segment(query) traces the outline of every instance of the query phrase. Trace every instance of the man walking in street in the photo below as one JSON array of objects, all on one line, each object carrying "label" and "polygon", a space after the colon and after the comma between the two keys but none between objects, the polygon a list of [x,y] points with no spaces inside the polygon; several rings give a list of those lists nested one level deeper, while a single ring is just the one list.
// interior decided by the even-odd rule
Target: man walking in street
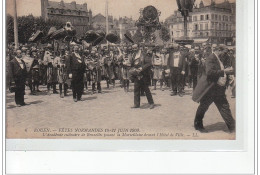
[{"label": "man walking in street", "polygon": [[233,74],[233,68],[225,68],[221,60],[220,56],[225,48],[218,46],[213,50],[215,51],[206,59],[206,77],[207,77],[204,81],[200,81],[194,91],[193,96],[193,100],[200,103],[200,104],[197,110],[194,122],[194,126],[196,130],[198,130],[203,133],[207,132],[203,125],[203,120],[204,116],[210,105],[214,102],[218,109],[228,128],[230,132],[235,132],[235,121],[232,116],[228,101],[227,101],[225,93],[226,87],[227,75]]},{"label": "man walking in street", "polygon": [[134,106],[131,108],[139,108],[140,106],[140,101],[141,89],[143,88],[149,104],[150,104],[150,109],[153,109],[154,107],[154,103],[151,92],[149,88],[149,82],[148,80],[150,76],[150,69],[152,65],[151,60],[152,54],[142,53],[140,49],[137,54],[140,56],[136,56],[132,63],[133,68],[131,70],[132,73],[130,73],[132,78],[131,78],[134,82]]}]

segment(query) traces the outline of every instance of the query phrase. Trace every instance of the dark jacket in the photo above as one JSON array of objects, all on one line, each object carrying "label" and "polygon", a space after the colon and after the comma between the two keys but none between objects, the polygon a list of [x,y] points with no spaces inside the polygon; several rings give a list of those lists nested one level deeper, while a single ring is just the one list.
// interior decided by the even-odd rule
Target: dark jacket
[{"label": "dark jacket", "polygon": [[199,102],[205,95],[210,96],[221,96],[225,95],[225,86],[222,86],[224,87],[218,85],[217,82],[220,77],[224,77],[224,70],[221,70],[220,64],[215,54],[211,54],[206,60],[206,61],[205,65],[206,69],[205,73],[199,78],[198,83],[193,93],[193,95],[192,99],[197,102]]},{"label": "dark jacket", "polygon": [[83,57],[81,57],[81,62],[82,63],[78,62],[78,58],[76,57],[75,53],[72,53],[69,59],[68,66],[68,72],[70,72],[70,73],[74,71],[82,71],[84,73],[86,65],[85,64]]},{"label": "dark jacket", "polygon": [[25,62],[22,59],[21,62],[22,62],[24,66],[23,70],[20,66],[20,65],[16,59],[17,58],[15,58],[11,60],[10,63],[10,68],[11,72],[10,77],[11,75],[11,81],[16,81],[14,82],[18,81],[21,82],[25,82],[27,74]]},{"label": "dark jacket", "polygon": [[[187,54],[184,54],[182,52],[179,59],[178,68],[180,68],[181,71],[185,71],[186,67],[186,61],[185,59],[187,58]],[[172,50],[169,54],[168,65],[171,67],[173,67],[174,63],[174,53]]]}]

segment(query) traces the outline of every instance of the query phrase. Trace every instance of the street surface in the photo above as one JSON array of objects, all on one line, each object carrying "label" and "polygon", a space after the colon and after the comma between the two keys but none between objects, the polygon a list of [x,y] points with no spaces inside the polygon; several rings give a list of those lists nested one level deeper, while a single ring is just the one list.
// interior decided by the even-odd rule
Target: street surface
[{"label": "street surface", "polygon": [[[115,88],[107,89],[104,81],[102,84],[103,94],[92,94],[89,92],[83,95],[83,100],[75,103],[72,98],[72,93],[69,89],[69,96],[61,99],[58,94],[47,95],[47,90],[46,86],[41,86],[40,90],[43,90],[37,95],[28,95],[30,91],[26,88],[25,102],[30,104],[23,107],[16,107],[14,100],[14,93],[7,92],[6,103],[6,132],[7,138],[59,138],[63,139],[67,138],[78,139],[80,138],[85,139],[210,139],[214,140],[225,139],[235,139],[235,133],[230,134],[223,120],[214,104],[211,105],[204,119],[204,126],[210,133],[201,133],[195,130],[193,126],[194,117],[198,106],[199,105],[191,100],[191,95],[192,89],[185,89],[185,94],[183,97],[175,96],[170,96],[170,92],[168,88],[163,91],[159,90],[152,90],[152,94],[156,105],[154,109],[150,109],[146,97],[141,97],[141,109],[130,109],[133,104],[133,84],[130,85],[130,92],[126,93],[119,85],[118,80]],[[231,99],[230,90],[227,90],[227,97],[230,104],[233,116],[235,119],[235,99]]]}]

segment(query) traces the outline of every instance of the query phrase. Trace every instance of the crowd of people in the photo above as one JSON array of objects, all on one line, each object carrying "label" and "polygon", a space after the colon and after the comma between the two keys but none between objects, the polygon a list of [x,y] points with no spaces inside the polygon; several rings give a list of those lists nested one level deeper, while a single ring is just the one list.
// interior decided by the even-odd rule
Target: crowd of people
[{"label": "crowd of people", "polygon": [[[9,49],[7,54],[9,63],[14,63],[14,59],[23,61],[26,70],[24,74],[25,78],[24,84],[29,87],[32,95],[38,95],[40,85],[47,85],[48,94],[50,95],[52,88],[52,93],[57,94],[57,84],[61,98],[67,95],[68,88],[76,89],[78,96],[73,96],[75,102],[80,100],[85,88],[87,92],[90,85],[92,93],[102,93],[101,80],[106,81],[107,89],[111,86],[115,87],[116,80],[119,80],[121,86],[127,93],[129,90],[129,85],[131,81],[131,68],[139,61],[144,60],[151,65],[147,71],[146,83],[156,91],[158,82],[160,86],[160,90],[164,91],[168,87],[171,91],[172,96],[176,95],[183,96],[185,85],[189,88],[195,88],[197,84],[197,80],[205,70],[205,60],[212,52],[217,45],[202,44],[201,46],[187,47],[176,44],[169,45],[168,47],[156,46],[141,46],[136,44],[132,45],[93,47],[85,49],[80,45],[71,46],[71,49],[63,49],[54,51],[52,47],[49,45],[43,49],[39,49],[32,47],[21,46],[19,50]],[[231,67],[235,68],[235,50],[223,46],[224,50],[222,56],[224,67]],[[234,76],[230,76],[227,85],[230,85],[232,89],[232,97],[235,97],[235,81]],[[14,64],[10,64],[10,81],[15,81]],[[144,91],[141,91],[141,95],[144,95]]]},{"label": "crowd of people", "polygon": [[[125,92],[129,92],[129,86],[132,81],[134,84],[134,108],[140,108],[140,96],[146,96],[150,105],[150,109],[154,109],[154,102],[149,87],[151,85],[155,91],[158,83],[162,91],[167,90],[171,91],[170,95],[183,97],[185,88],[193,88],[195,90],[200,79],[204,75],[208,74],[207,61],[213,53],[218,52],[218,57],[221,63],[221,67],[218,71],[231,69],[235,72],[235,48],[231,49],[224,45],[220,45],[204,43],[200,45],[188,45],[170,44],[166,46],[137,44],[93,46],[84,47],[83,45],[77,44],[61,49],[54,49],[53,45],[48,44],[46,47],[40,49],[35,46],[30,46],[22,45],[19,49],[15,50],[12,46],[8,48],[7,53],[8,58],[7,62],[9,66],[8,71],[10,86],[15,85],[15,101],[18,107],[26,105],[24,101],[25,86],[29,86],[31,95],[36,95],[41,92],[39,86],[47,86],[48,95],[59,93],[61,98],[66,97],[69,89],[72,89],[74,102],[81,101],[84,92],[91,91],[92,94],[97,93],[102,93],[101,81],[106,81],[106,88],[115,87],[116,82],[120,82],[120,86]],[[202,121],[203,116],[211,102],[207,101],[207,105],[198,109],[198,113],[195,120],[195,128],[204,132]],[[230,85],[232,92],[232,97],[235,98],[235,73],[231,74],[225,71],[227,80],[224,85],[225,91]],[[217,79],[223,75],[212,75]]]}]

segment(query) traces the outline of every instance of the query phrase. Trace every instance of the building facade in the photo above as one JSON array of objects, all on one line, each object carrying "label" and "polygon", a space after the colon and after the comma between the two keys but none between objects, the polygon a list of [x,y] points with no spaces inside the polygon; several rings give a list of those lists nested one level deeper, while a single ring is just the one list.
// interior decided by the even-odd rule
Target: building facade
[{"label": "building facade", "polygon": [[64,24],[67,22],[71,22],[72,24],[75,28],[77,32],[77,36],[81,36],[91,27],[92,23],[92,11],[88,9],[87,3],[81,4],[77,4],[75,0],[70,3],[66,3],[62,0],[60,2],[45,0],[41,0],[41,15],[45,20],[50,19],[58,20],[64,22]]},{"label": "building facade", "polygon": [[[235,8],[236,7],[235,3],[231,3],[227,0],[223,0],[225,1],[223,3],[217,4],[212,0],[211,0],[211,4],[207,6],[204,5],[203,1],[200,2],[199,7],[195,6],[194,11],[189,14],[188,21],[188,37],[194,40],[194,42],[205,42],[207,41],[211,43],[222,43],[230,45],[232,44],[235,37],[236,26],[235,15],[236,17]],[[174,42],[174,40],[179,39],[184,36],[184,23],[183,18],[179,12],[175,11],[173,15],[167,18],[165,22],[170,32],[171,38],[171,42]]]},{"label": "building facade", "polygon": [[[103,15],[99,13],[100,14],[98,14],[94,16],[93,17],[92,22],[93,20],[93,28],[97,30],[101,30],[106,31],[106,17]],[[115,30],[113,29],[117,26],[115,26],[113,16],[108,16],[108,26],[109,30]]]}]

